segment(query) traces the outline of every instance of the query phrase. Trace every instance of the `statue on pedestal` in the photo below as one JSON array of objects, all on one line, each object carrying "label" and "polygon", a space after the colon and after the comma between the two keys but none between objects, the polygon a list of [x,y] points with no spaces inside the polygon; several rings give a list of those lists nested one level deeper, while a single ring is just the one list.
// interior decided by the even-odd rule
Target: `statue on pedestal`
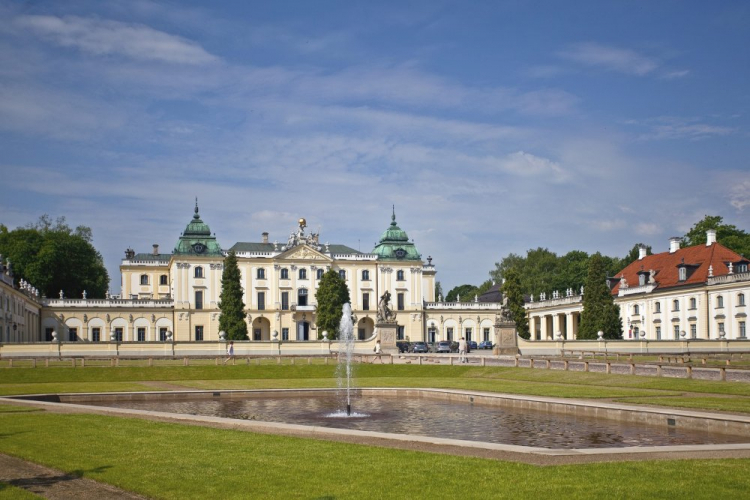
[{"label": "statue on pedestal", "polygon": [[391,295],[389,291],[386,291],[380,298],[378,305],[377,316],[377,321],[395,321],[395,315],[389,306]]}]

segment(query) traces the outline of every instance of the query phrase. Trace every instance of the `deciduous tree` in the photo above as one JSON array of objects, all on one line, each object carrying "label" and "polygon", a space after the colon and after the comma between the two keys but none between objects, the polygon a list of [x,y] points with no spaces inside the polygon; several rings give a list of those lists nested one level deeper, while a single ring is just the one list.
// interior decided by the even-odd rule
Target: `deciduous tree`
[{"label": "deciduous tree", "polygon": [[746,257],[750,258],[750,234],[743,230],[729,224],[724,224],[722,216],[712,216],[706,215],[703,219],[695,224],[684,236],[682,242],[683,246],[705,245],[707,238],[706,230],[711,229],[716,230],[717,241],[728,248]]}]

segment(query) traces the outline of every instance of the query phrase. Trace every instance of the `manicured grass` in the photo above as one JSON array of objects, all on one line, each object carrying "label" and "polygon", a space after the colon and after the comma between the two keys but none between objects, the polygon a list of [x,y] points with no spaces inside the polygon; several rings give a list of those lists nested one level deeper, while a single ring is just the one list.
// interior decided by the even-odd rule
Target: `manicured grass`
[{"label": "manicured grass", "polygon": [[673,499],[678,491],[692,498],[742,498],[750,486],[750,459],[663,461],[540,467],[521,464],[251,433],[92,415],[61,415],[39,412],[22,414],[0,414],[4,437],[0,441],[0,451],[70,472],[74,472],[155,498],[476,498],[656,498]]},{"label": "manicured grass", "polygon": [[87,392],[128,392],[132,391],[137,392],[154,390],[154,388],[137,382],[51,382],[47,383],[11,384],[0,384],[0,396],[27,394],[37,394],[74,392],[78,393]]},{"label": "manicured grass", "polygon": [[16,500],[37,499],[44,498],[25,490],[6,483],[0,482],[0,500]]},{"label": "manicured grass", "polygon": [[682,408],[727,411],[741,413],[750,413],[750,398],[720,397],[681,397],[652,397],[618,398],[617,401],[629,404],[642,404]]}]

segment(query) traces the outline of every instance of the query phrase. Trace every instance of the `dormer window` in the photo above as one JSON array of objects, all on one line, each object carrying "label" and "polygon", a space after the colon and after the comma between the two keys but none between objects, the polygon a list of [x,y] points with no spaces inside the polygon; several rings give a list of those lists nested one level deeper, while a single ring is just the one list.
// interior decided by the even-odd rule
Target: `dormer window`
[{"label": "dormer window", "polygon": [[194,272],[194,277],[197,278],[203,278],[204,276],[202,267],[198,266],[199,267],[195,267]]},{"label": "dormer window", "polygon": [[285,280],[289,279],[289,273],[287,268],[282,268],[280,272],[280,279]]},{"label": "dormer window", "polygon": [[748,264],[744,262],[743,262],[736,264],[736,272],[739,273],[747,273],[748,271]]},{"label": "dormer window", "polygon": [[646,283],[646,279],[645,274],[639,274],[639,286],[644,286]]},{"label": "dormer window", "polygon": [[679,281],[686,281],[687,277],[687,268],[685,267],[680,267],[678,272],[679,276]]}]

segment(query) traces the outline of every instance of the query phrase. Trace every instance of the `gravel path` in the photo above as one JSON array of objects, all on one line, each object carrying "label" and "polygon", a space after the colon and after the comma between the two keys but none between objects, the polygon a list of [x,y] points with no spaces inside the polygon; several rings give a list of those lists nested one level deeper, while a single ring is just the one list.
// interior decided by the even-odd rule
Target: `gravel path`
[{"label": "gravel path", "polygon": [[69,474],[6,455],[0,453],[0,480],[17,487],[22,488],[47,499],[74,500],[127,499],[144,499],[145,497],[121,490],[109,485],[81,477],[85,471],[79,471]]}]

